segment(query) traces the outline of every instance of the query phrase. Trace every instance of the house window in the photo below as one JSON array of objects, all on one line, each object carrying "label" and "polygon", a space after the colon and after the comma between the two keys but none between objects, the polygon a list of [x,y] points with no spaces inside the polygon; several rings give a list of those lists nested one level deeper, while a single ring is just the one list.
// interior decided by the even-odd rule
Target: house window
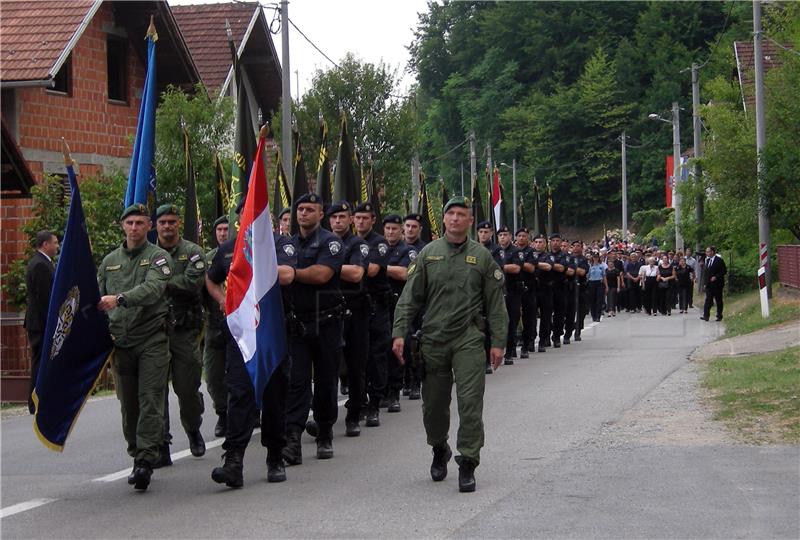
[{"label": "house window", "polygon": [[127,102],[127,44],[126,40],[114,37],[107,37],[107,64],[108,86],[108,99],[112,101]]},{"label": "house window", "polygon": [[49,91],[55,93],[71,96],[72,71],[71,67],[72,61],[71,53],[62,65],[60,69],[53,79],[54,85]]}]

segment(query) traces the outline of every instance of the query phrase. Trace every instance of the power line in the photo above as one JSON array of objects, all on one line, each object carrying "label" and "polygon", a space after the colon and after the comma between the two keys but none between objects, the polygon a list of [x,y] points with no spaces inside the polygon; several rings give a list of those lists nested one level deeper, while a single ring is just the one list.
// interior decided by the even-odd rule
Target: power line
[{"label": "power line", "polygon": [[312,41],[306,35],[303,31],[299,29],[291,19],[288,19],[288,21],[295,30],[297,30],[304,39],[327,60],[336,67],[339,68],[340,66],[326,54]]},{"label": "power line", "polygon": [[718,36],[717,42],[715,43],[714,47],[709,54],[706,60],[702,64],[698,66],[698,70],[699,69],[703,68],[711,59],[720,43],[722,38],[726,32],[728,24],[735,2],[731,0],[730,3],[730,7],[724,23],[722,30]]},{"label": "power line", "polygon": [[764,35],[767,39],[780,48],[786,51],[794,54],[800,56],[800,52],[796,50],[790,48],[783,45],[772,38],[768,36]]}]

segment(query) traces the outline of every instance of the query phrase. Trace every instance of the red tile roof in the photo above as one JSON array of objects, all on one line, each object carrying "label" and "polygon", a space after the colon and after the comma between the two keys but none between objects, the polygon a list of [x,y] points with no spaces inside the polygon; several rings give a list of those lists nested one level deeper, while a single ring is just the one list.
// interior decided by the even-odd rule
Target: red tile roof
[{"label": "red tile roof", "polygon": [[227,38],[225,20],[229,21],[234,41],[238,51],[250,22],[259,6],[256,2],[232,2],[221,4],[181,5],[171,6],[172,11],[206,88],[210,91],[218,91],[224,83],[232,64],[232,58]]},{"label": "red tile roof", "polygon": [[[734,51],[736,60],[740,86],[745,110],[749,107],[753,107],[755,100],[754,74],[755,62],[754,45],[752,41],[736,41],[734,44]],[[763,39],[762,45],[763,68],[765,73],[774,68],[779,67],[783,64],[782,51],[778,46],[769,40]]]},{"label": "red tile roof", "polygon": [[50,72],[94,3],[94,0],[70,0],[33,2],[29,0],[3,0],[0,6],[0,81],[26,81],[47,79]]}]

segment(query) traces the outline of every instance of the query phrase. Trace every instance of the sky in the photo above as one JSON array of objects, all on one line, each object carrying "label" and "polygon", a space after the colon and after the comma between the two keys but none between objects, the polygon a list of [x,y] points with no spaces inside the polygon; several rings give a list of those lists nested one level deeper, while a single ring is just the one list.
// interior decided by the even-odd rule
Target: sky
[{"label": "sky", "polygon": [[[399,68],[398,74],[403,77],[398,91],[402,95],[413,82],[413,76],[405,73],[409,55],[406,47],[411,43],[418,18],[418,12],[427,12],[427,0],[291,0],[289,4],[289,18],[320,50],[337,63],[348,52],[352,52],[363,61],[375,63],[382,61],[394,68]],[[289,42],[292,97],[296,99],[298,95],[298,82],[301,96],[309,87],[316,69],[326,70],[334,66],[293,28],[289,26]],[[169,0],[170,5],[208,3],[219,3],[219,0]],[[268,23],[273,19],[273,0],[261,0]],[[272,36],[279,58],[282,58],[281,36],[279,32]]]}]

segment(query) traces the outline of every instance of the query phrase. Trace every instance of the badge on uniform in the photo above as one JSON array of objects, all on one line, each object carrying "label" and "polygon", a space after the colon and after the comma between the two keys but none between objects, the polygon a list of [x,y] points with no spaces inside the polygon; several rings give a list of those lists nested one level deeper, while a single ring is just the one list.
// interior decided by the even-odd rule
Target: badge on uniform
[{"label": "badge on uniform", "polygon": [[369,254],[369,248],[367,244],[361,244],[360,247],[360,251],[362,255],[362,256],[366,258]]},{"label": "badge on uniform", "polygon": [[381,243],[378,245],[378,249],[381,256],[385,256],[388,250],[388,247],[386,243]]},{"label": "badge on uniform", "polygon": [[477,259],[475,256],[471,256],[467,255],[466,258],[466,263],[474,265],[477,264]]},{"label": "badge on uniform", "polygon": [[290,257],[294,255],[295,251],[294,246],[290,244],[287,244],[283,246],[283,247],[285,254]]},{"label": "badge on uniform", "polygon": [[119,265],[114,265],[108,266],[104,269],[107,271],[115,271],[120,269],[121,267],[121,265],[117,264]]},{"label": "badge on uniform", "polygon": [[414,260],[417,258],[417,254],[416,250],[409,250],[409,259],[413,261]]},{"label": "badge on uniform", "polygon": [[503,274],[499,268],[496,268],[494,271],[493,275],[494,277],[497,281],[501,281],[503,278]]},{"label": "badge on uniform", "polygon": [[165,275],[170,275],[171,271],[169,266],[167,265],[165,265],[161,267],[162,273]]},{"label": "badge on uniform", "polygon": [[206,267],[204,261],[200,260],[196,262],[195,263],[194,265],[196,269],[200,270]]},{"label": "badge on uniform", "polygon": [[335,241],[331,241],[328,245],[330,253],[335,256],[340,250],[340,246],[339,242]]}]

